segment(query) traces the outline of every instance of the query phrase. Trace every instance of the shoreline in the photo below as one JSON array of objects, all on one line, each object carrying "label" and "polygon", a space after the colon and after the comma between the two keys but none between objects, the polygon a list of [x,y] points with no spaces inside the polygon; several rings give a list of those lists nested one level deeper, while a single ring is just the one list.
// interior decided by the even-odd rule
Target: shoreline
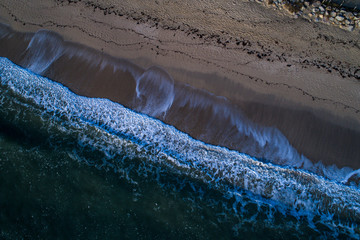
[{"label": "shoreline", "polygon": [[[179,71],[176,66],[181,66],[180,71],[196,72],[208,74],[216,73],[221,78],[226,78],[238,85],[258,93],[263,96],[270,95],[282,98],[273,105],[281,104],[290,106],[294,104],[318,111],[322,109],[342,118],[350,118],[358,123],[354,124],[345,120],[343,125],[360,131],[360,87],[359,80],[356,76],[360,73],[358,55],[360,51],[358,38],[359,34],[354,32],[346,32],[347,36],[341,36],[342,40],[351,38],[354,45],[346,46],[338,39],[331,41],[330,36],[317,39],[321,34],[313,38],[320,42],[308,50],[307,57],[296,56],[303,53],[296,51],[295,47],[303,47],[305,52],[308,46],[303,46],[305,38],[298,46],[284,46],[279,39],[278,44],[266,45],[254,40],[261,37],[265,43],[275,39],[266,39],[258,32],[252,41],[246,39],[229,41],[231,33],[224,32],[223,36],[212,33],[202,37],[197,37],[201,31],[180,29],[173,29],[167,25],[153,24],[148,22],[134,21],[135,16],[105,14],[107,8],[89,6],[81,2],[60,5],[49,0],[36,7],[34,3],[30,4],[24,3],[24,8],[17,6],[21,14],[9,13],[9,9],[1,6],[1,16],[7,17],[7,23],[16,30],[23,31],[36,31],[40,29],[48,29],[59,33],[67,40],[80,43],[107,53],[115,57],[125,58],[146,69],[154,65],[163,67],[175,80],[197,86],[197,81],[187,81],[179,77]],[[266,10],[277,17],[282,17],[291,22],[283,22],[288,25],[294,24],[293,28],[303,25],[320,28],[312,30],[320,32],[321,28],[333,30],[337,37],[344,30],[322,24],[310,23],[300,19],[292,19],[273,10],[264,8],[256,3],[249,3],[251,7],[255,6],[261,10]],[[329,51],[324,45],[329,42],[333,45],[337,42],[338,52],[335,48],[321,59],[319,49]],[[232,99],[237,97],[213,92],[214,94],[223,96]],[[212,91],[211,87],[202,83],[202,88]],[[333,58],[332,63],[321,61],[328,58]],[[294,32],[285,25],[284,30]],[[33,7],[33,11],[27,11],[27,7]],[[292,38],[287,35],[288,41],[292,42]],[[25,13],[32,12],[31,16]],[[340,124],[337,119],[335,123]],[[307,81],[303,79],[312,79]]]},{"label": "shoreline", "polygon": [[[159,5],[159,12],[155,16],[151,3],[143,8],[150,13],[136,11],[136,4],[123,5],[117,8],[108,8],[104,2],[101,7],[79,1],[68,4],[50,1],[30,3],[24,1],[23,5],[9,1],[0,5],[0,14],[2,21],[19,31],[36,31],[40,29],[47,29],[57,32],[68,41],[80,43],[114,57],[126,59],[144,69],[154,66],[160,66],[174,79],[175,83],[185,84],[208,91],[216,95],[225,97],[237,106],[242,106],[249,118],[266,126],[273,124],[284,124],[280,114],[276,114],[273,121],[258,115],[256,109],[270,107],[281,113],[283,109],[295,110],[296,114],[288,113],[288,119],[294,119],[304,111],[310,116],[306,123],[311,123],[312,119],[322,119],[317,123],[326,122],[332,123],[318,131],[325,131],[327,126],[334,125],[331,129],[347,129],[351,134],[355,134],[355,138],[348,138],[345,134],[343,138],[356,146],[360,129],[360,83],[357,75],[359,40],[354,41],[360,35],[357,31],[349,32],[331,26],[308,22],[303,19],[291,19],[287,15],[267,9],[256,3],[250,2],[240,3],[265,19],[281,18],[278,23],[268,22],[255,29],[251,22],[243,22],[231,19],[231,13],[214,15],[207,11],[204,16],[216,16],[205,21],[210,21],[210,27],[186,17],[180,22],[171,21],[164,14],[164,10]],[[293,42],[299,34],[307,28],[316,34]],[[275,25],[274,34],[263,27],[269,24]],[[285,38],[274,37],[283,26]],[[213,21],[218,20],[218,15],[227,18],[220,25]],[[122,15],[109,12],[109,9],[129,12]],[[244,37],[235,37],[236,33],[244,33]],[[297,141],[294,134],[293,139],[287,136],[292,142]],[[221,27],[230,31],[221,33]],[[300,27],[300,33],[291,28]],[[336,165],[342,166],[340,158]],[[325,49],[335,46],[340,49]],[[299,140],[298,145],[302,145],[304,140]],[[252,107],[246,107],[248,103],[253,103]],[[317,129],[322,124],[314,124]],[[295,36],[286,35],[292,32]],[[285,25],[280,27],[282,20]],[[357,159],[353,160],[356,167]],[[235,22],[240,25],[230,25]],[[308,126],[302,126],[303,131]]]}]

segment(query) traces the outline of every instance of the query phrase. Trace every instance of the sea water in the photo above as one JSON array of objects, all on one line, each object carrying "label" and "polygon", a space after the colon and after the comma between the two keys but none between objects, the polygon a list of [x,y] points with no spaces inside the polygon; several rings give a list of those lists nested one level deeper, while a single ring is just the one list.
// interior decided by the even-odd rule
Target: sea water
[{"label": "sea water", "polygon": [[[357,183],[359,175],[353,171],[360,168],[360,149],[357,145],[360,141],[360,132],[351,128],[349,122],[342,126],[328,121],[329,117],[335,122],[341,122],[341,119],[321,113],[314,114],[312,109],[301,110],[301,106],[294,104],[291,108],[283,107],[273,107],[277,103],[274,99],[265,103],[257,103],[263,97],[256,94],[248,89],[237,86],[224,87],[221,92],[234,91],[245,100],[238,102],[202,89],[198,89],[186,84],[181,83],[181,79],[175,79],[164,69],[158,66],[152,66],[146,70],[127,60],[114,57],[75,43],[64,41],[60,35],[47,30],[40,30],[35,33],[26,33],[16,32],[7,26],[0,24],[0,45],[7,46],[0,49],[0,55],[8,58],[15,63],[35,73],[61,83],[79,95],[91,97],[106,98],[134,110],[156,118],[203,142],[214,145],[218,145],[250,155],[260,160],[280,165],[303,169],[336,181],[343,181],[349,184]],[[212,75],[200,76],[196,74],[198,80],[204,79],[213,78],[219,84],[226,84],[225,80]],[[250,99],[257,99],[254,103]]]},{"label": "sea water", "polygon": [[32,238],[96,239],[101,238],[158,239],[221,239],[241,238],[281,239],[304,238],[360,238],[360,190],[355,186],[348,186],[304,170],[267,163],[243,153],[204,143],[156,119],[132,110],[106,99],[90,98],[77,95],[62,85],[20,67],[1,57],[0,62],[0,224],[0,237],[7,239]]}]

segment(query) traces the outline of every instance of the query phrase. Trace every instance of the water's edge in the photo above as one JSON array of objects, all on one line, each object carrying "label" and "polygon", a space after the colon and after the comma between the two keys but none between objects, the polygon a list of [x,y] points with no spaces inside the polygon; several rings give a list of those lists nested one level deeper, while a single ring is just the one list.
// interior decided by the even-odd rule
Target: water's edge
[{"label": "water's edge", "polygon": [[[348,179],[352,169],[360,168],[360,150],[357,146],[360,141],[360,133],[349,129],[340,127],[314,117],[311,113],[299,111],[295,109],[281,109],[262,104],[248,103],[242,103],[236,104],[228,100],[209,93],[177,82],[164,70],[158,67],[153,67],[145,70],[125,60],[111,57],[77,44],[66,42],[58,35],[49,31],[40,31],[36,33],[16,33],[6,26],[2,26],[0,44],[5,47],[0,50],[1,56],[5,56],[14,62],[36,73],[47,77],[63,84],[79,95],[106,98],[138,111],[157,118],[200,140],[211,144],[224,146],[277,164],[305,169],[338,181]],[[273,126],[266,128],[266,124]]]},{"label": "water's edge", "polygon": [[[263,221],[270,221],[269,227],[274,226],[274,211],[283,216],[286,221],[290,221],[289,228],[305,225],[317,232],[322,231],[318,229],[319,223],[330,229],[325,233],[335,237],[342,233],[352,237],[359,237],[360,195],[359,190],[299,169],[278,166],[268,163],[264,163],[246,154],[203,143],[158,120],[133,111],[106,99],[89,98],[76,95],[60,84],[34,74],[15,65],[5,58],[0,58],[1,93],[0,100],[2,120],[18,126],[25,126],[35,129],[37,133],[49,140],[54,148],[64,146],[72,150],[70,154],[72,158],[115,170],[132,184],[138,184],[132,177],[134,166],[127,168],[128,164],[135,164],[143,176],[145,172],[157,175],[161,172],[184,177],[192,182],[198,182],[219,192],[226,199],[235,199],[233,211],[236,215],[249,221],[251,218],[246,206],[251,203],[259,204],[267,209]],[[289,223],[281,222],[282,227]],[[256,218],[252,221],[261,221]]]}]

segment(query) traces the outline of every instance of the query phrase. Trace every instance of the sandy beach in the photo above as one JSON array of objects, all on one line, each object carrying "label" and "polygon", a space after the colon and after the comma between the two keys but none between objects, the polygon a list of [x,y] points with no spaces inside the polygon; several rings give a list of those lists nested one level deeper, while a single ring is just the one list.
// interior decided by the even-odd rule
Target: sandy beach
[{"label": "sandy beach", "polygon": [[[139,2],[134,1],[47,1],[2,1],[0,8],[1,22],[20,32],[35,32],[41,29],[51,30],[59,34],[67,41],[81,44],[98,51],[95,55],[101,58],[114,57],[128,60],[143,71],[153,66],[159,67],[170,75],[176,84],[187,84],[195,88],[205,90],[215,95],[227,98],[235,107],[239,107],[249,119],[260,125],[278,128],[298,151],[314,161],[322,161],[329,165],[360,167],[360,150],[356,149],[360,141],[360,54],[359,29],[348,31],[335,26],[313,22],[301,17],[295,17],[286,11],[281,11],[270,6],[248,1],[182,1],[178,2],[160,1]],[[95,87],[89,92],[82,84],[76,85],[72,79],[64,84],[77,93],[88,96],[105,97],[123,104],[128,97],[121,98],[116,92],[116,83],[109,79],[108,88]],[[7,43],[1,54],[10,56],[15,53]],[[195,124],[193,128],[186,131],[195,137],[200,137]],[[134,89],[134,85],[128,84],[129,89]],[[97,86],[105,85],[100,81]],[[131,91],[122,89],[122,93]],[[174,125],[182,130],[186,128]],[[217,143],[210,139],[209,143]]]},{"label": "sandy beach", "polygon": [[360,21],[359,0],[332,1],[288,0],[148,0],[1,0],[0,8],[0,239],[180,239],[360,239]]}]

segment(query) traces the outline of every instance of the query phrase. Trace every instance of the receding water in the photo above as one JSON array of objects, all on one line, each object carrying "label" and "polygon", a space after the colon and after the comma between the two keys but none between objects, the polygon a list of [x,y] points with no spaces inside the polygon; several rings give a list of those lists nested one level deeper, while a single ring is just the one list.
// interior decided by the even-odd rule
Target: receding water
[{"label": "receding water", "polygon": [[0,65],[0,228],[0,237],[7,239],[40,239],[44,238],[79,239],[229,239],[237,238],[254,239],[333,238],[360,238],[360,190],[355,186],[348,186],[302,170],[265,163],[242,153],[203,143],[158,120],[133,111],[106,99],[87,98],[76,95],[63,86],[17,66],[4,58],[0,58]]},{"label": "receding water", "polygon": [[[247,96],[251,95],[255,99],[261,99],[261,97],[242,87],[230,86],[225,88],[220,92],[235,91],[239,95],[246,93],[245,101],[236,102],[209,92],[183,84],[178,79],[174,80],[165,70],[155,66],[148,69],[144,69],[124,59],[116,58],[78,44],[64,41],[61,36],[51,31],[41,30],[35,33],[26,33],[16,32],[4,25],[0,25],[0,45],[4,46],[0,51],[0,55],[7,57],[15,63],[37,74],[44,76],[61,83],[68,87],[77,94],[90,97],[105,98],[118,103],[128,108],[156,118],[206,143],[223,146],[275,164],[304,169],[333,180],[340,181],[347,179],[353,182],[352,176],[359,177],[352,171],[360,168],[360,149],[357,145],[360,141],[360,132],[345,126],[339,126],[328,121],[329,117],[335,122],[334,118],[326,115],[321,118],[314,116],[311,111],[298,109],[295,105],[291,108],[275,107],[266,103],[251,102]],[[220,86],[224,81],[213,76]],[[196,75],[199,79],[211,77]]]}]

